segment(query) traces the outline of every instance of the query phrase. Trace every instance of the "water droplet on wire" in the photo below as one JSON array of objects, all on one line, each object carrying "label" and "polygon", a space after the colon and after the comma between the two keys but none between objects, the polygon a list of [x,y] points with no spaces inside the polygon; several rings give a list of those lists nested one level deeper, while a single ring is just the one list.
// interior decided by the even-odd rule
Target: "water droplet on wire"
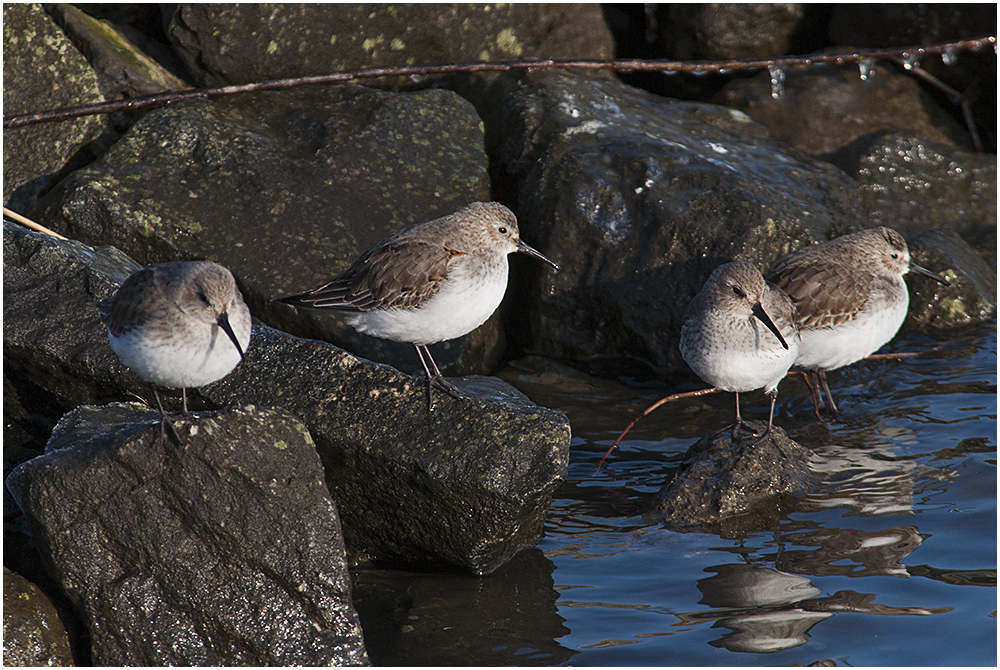
[{"label": "water droplet on wire", "polygon": [[904,68],[908,70],[912,69],[918,66],[921,57],[921,53],[914,53],[904,52],[902,55]]},{"label": "water droplet on wire", "polygon": [[868,81],[874,72],[875,61],[871,59],[859,58],[858,63],[860,78],[863,81]]},{"label": "water droplet on wire", "polygon": [[770,65],[768,68],[771,79],[771,94],[773,99],[780,99],[784,93],[785,72],[779,65]]}]

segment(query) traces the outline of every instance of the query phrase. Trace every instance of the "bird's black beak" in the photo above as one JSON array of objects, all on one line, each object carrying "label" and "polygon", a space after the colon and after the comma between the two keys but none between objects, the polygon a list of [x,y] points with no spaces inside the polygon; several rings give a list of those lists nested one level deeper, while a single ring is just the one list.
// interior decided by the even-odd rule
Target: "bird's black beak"
[{"label": "bird's black beak", "polygon": [[222,312],[217,319],[217,323],[219,326],[227,335],[231,340],[239,352],[241,359],[244,357],[244,353],[229,322],[228,315],[226,312]]},{"label": "bird's black beak", "polygon": [[521,240],[519,238],[517,245],[517,252],[531,256],[548,264],[558,271],[559,267],[558,265],[530,246]]},{"label": "bird's black beak", "polygon": [[950,282],[949,282],[941,276],[933,272],[911,262],[909,266],[909,271],[926,276],[937,281],[946,286],[951,286]]},{"label": "bird's black beak", "polygon": [[780,332],[771,319],[764,310],[761,304],[757,302],[752,309],[752,313],[774,334],[785,349],[788,350],[789,348],[785,340],[782,336]]}]

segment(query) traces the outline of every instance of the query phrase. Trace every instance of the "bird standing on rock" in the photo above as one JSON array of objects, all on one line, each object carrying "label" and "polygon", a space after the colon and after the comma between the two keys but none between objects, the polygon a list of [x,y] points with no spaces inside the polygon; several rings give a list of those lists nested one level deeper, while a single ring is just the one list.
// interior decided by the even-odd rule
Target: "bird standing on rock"
[{"label": "bird standing on rock", "polygon": [[903,276],[911,270],[948,286],[949,282],[940,276],[911,262],[906,242],[898,232],[884,226],[843,236],[827,242],[803,248],[784,257],[773,266],[767,278],[786,292],[796,307],[794,316],[802,339],[795,365],[807,370],[807,378],[817,412],[822,404],[821,387],[828,400],[831,411],[835,416],[839,413],[827,384],[826,372],[851,364],[870,355],[892,339],[904,321],[908,309],[909,295]]},{"label": "bird standing on rock", "polygon": [[210,261],[192,261],[150,265],[128,277],[112,298],[99,303],[99,312],[108,329],[110,345],[124,364],[145,380],[152,383],[164,427],[169,424],[155,385],[183,389],[183,415],[188,415],[186,389],[203,386],[225,377],[242,360],[251,337],[251,316],[232,275],[225,267]]},{"label": "bird standing on rock", "polygon": [[791,301],[781,290],[767,283],[753,264],[742,260],[722,265],[714,270],[702,289],[689,304],[681,331],[680,349],[682,357],[702,380],[720,389],[736,393],[736,428],[743,424],[739,408],[739,393],[763,388],[771,400],[768,426],[761,439],[771,433],[778,384],[796,359],[799,347],[799,335],[795,326]]},{"label": "bird standing on rock", "polygon": [[402,229],[377,243],[331,282],[297,295],[281,298],[280,302],[300,307],[348,312],[345,321],[359,331],[373,336],[414,345],[428,379],[428,409],[432,407],[431,388],[437,388],[454,398],[463,397],[462,391],[444,378],[431,356],[428,345],[464,336],[485,322],[499,306],[507,287],[509,253],[524,253],[559,269],[557,265],[521,240],[516,217],[509,209],[496,202],[471,204],[450,215]]}]

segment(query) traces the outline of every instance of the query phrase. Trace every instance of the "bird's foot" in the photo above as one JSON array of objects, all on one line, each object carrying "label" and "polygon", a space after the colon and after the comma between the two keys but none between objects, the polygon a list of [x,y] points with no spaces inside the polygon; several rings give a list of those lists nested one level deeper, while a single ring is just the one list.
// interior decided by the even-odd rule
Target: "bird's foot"
[{"label": "bird's foot", "polygon": [[429,377],[427,394],[428,400],[428,412],[433,409],[432,389],[435,388],[445,393],[452,398],[457,399],[463,399],[468,397],[464,392],[441,375]]},{"label": "bird's foot", "polygon": [[181,420],[191,418],[191,414],[186,413],[162,414],[160,423],[161,431],[161,439],[165,445],[169,441],[178,446],[182,445],[182,440],[174,424]]}]

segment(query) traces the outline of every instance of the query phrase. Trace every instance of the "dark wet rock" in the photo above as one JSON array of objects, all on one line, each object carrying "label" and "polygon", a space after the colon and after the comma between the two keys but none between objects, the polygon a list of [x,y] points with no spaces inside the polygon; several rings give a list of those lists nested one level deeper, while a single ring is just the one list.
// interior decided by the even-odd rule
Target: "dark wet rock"
[{"label": "dark wet rock", "polygon": [[[809,469],[809,451],[789,438],[781,428],[774,426],[771,435],[763,440],[746,430],[740,430],[734,440],[733,427],[729,426],[704,437],[688,450],[683,465],[658,494],[658,507],[668,525],[681,527],[697,525],[721,533],[745,532],[754,528],[765,526],[813,482]],[[747,421],[756,433],[762,434],[767,424],[761,421]]]},{"label": "dark wet rock", "polygon": [[324,483],[322,467],[306,427],[283,410],[242,407],[208,416],[197,416],[175,423],[181,444],[162,438],[159,413],[134,403],[107,407],[81,406],[58,424],[43,456],[21,465],[6,482],[27,517],[43,558],[88,625],[95,665],[358,665],[367,663],[359,622],[351,604],[350,583],[336,507]]},{"label": "dark wet rock", "polygon": [[435,410],[427,412],[425,379],[405,376],[386,366],[371,364],[325,343],[295,338],[269,328],[255,327],[245,360],[229,377],[202,391],[213,403],[269,403],[286,408],[307,422],[327,471],[327,481],[341,511],[348,547],[360,555],[385,562],[420,567],[450,566],[477,573],[488,573],[522,547],[534,544],[542,535],[544,518],[555,489],[565,479],[569,457],[570,425],[562,412],[538,407],[505,383],[475,378],[450,379],[472,397],[462,401],[437,396]]},{"label": "dark wet rock", "polygon": [[172,14],[173,6],[148,3],[110,3],[108,4],[83,4],[74,6],[88,15],[104,23],[108,29],[120,34],[132,45],[154,61],[162,68],[187,84],[194,81],[166,38],[165,25]]},{"label": "dark wet rock", "polygon": [[168,28],[169,37],[191,71],[204,86],[243,83],[380,66],[539,58],[611,58],[612,42],[598,5],[585,4],[547,5],[527,4],[495,5],[451,4],[421,5],[326,4],[322,5],[208,5],[179,3]]},{"label": "dark wet rock", "polygon": [[54,3],[50,8],[53,18],[84,54],[97,74],[106,98],[111,99],[123,97],[129,98],[145,94],[190,88],[184,81],[163,67],[133,43],[126,34],[108,22],[94,18],[75,6],[64,3]]},{"label": "dark wet rock", "polygon": [[701,3],[660,5],[657,10],[656,23],[664,57],[679,60],[720,60],[776,57],[787,53],[789,39],[804,17],[804,7],[797,3]]},{"label": "dark wet rock", "polygon": [[796,153],[766,137],[766,131],[739,112],[715,106],[657,98],[611,80],[563,74],[533,76],[504,100],[495,185],[509,190],[520,222],[542,239],[533,245],[562,266],[561,272],[543,276],[535,312],[533,349],[544,355],[577,362],[603,357],[642,361],[653,368],[679,362],[678,337],[686,306],[718,265],[739,258],[764,268],[805,240],[818,239],[864,225],[864,215],[857,203],[855,185],[839,170]]},{"label": "dark wet rock", "polygon": [[936,143],[919,133],[905,130],[887,130],[862,137],[832,158],[833,162],[858,182],[860,200],[867,213],[870,226],[883,225],[897,230],[910,240],[924,231],[937,228],[952,229],[978,248],[991,251],[996,249],[997,206],[997,164],[995,155],[970,152],[950,145]]},{"label": "dark wet rock", "polygon": [[987,322],[996,318],[997,296],[996,269],[989,266],[954,230],[931,230],[923,233],[910,243],[911,255],[915,263],[943,275],[951,282],[952,286],[946,287],[931,279],[914,274],[908,281],[911,293],[910,307],[904,327],[908,329],[927,328],[945,328],[961,325]]},{"label": "dark wet rock", "polygon": [[53,604],[39,588],[21,576],[9,570],[5,566],[3,570],[4,590],[3,617],[3,663],[5,667],[23,666],[74,666],[66,631]]},{"label": "dark wet rock", "polygon": [[[37,4],[5,4],[3,10],[3,109],[5,116],[100,101],[102,97],[95,74],[80,53]],[[65,168],[80,167],[74,158],[86,145],[100,136],[108,123],[100,116],[90,116],[68,121],[3,129],[3,196],[5,206],[23,214],[39,194],[54,182]]]},{"label": "dark wet rock", "polygon": [[116,356],[107,344],[107,336],[96,310],[97,301],[113,296],[119,283],[140,266],[113,247],[93,248],[73,240],[62,241],[4,222],[4,414],[7,418],[4,429],[4,474],[15,466],[40,452],[59,417],[80,404],[108,402],[119,398],[125,368],[115,365]]},{"label": "dark wet rock", "polygon": [[[356,554],[397,563],[448,566],[475,572],[489,572],[522,547],[538,541],[552,494],[567,474],[570,434],[568,421],[561,412],[538,407],[498,380],[456,379],[474,398],[458,401],[441,397],[434,412],[427,411],[425,381],[351,355],[326,343],[296,338],[263,326],[255,326],[245,359],[226,380],[188,393],[192,408],[237,404],[284,407],[304,420],[317,443],[327,474],[327,481],[339,506],[349,547]],[[151,387],[122,365],[111,350],[96,304],[113,293],[117,284],[61,250],[67,244],[13,226],[5,229],[5,280],[4,325],[5,375],[65,406],[101,402],[133,394],[153,402]]]},{"label": "dark wet rock", "polygon": [[[454,93],[439,89],[399,95],[353,85],[232,97],[220,101],[187,103],[149,112],[93,167],[76,172],[45,197],[33,213],[36,219],[72,238],[94,245],[113,244],[143,264],[176,260],[211,259],[231,268],[254,316],[297,335],[325,339],[367,357],[416,371],[420,366],[412,347],[358,334],[337,316],[310,310],[297,311],[273,300],[328,282],[372,245],[399,228],[452,213],[472,201],[489,199],[482,125],[472,105]],[[449,343],[435,359],[448,372],[489,372],[503,350],[498,318],[472,334]]]},{"label": "dark wet rock", "polygon": [[873,65],[867,81],[862,81],[857,65],[824,68],[789,69],[785,72],[784,93],[777,99],[773,98],[770,72],[763,72],[750,79],[734,79],[725,85],[714,101],[746,112],[753,120],[767,128],[772,137],[800,151],[818,157],[838,151],[863,136],[881,130],[902,128],[921,133],[935,142],[968,146],[970,142],[968,131],[939,107],[913,76],[899,72],[886,65]]}]

